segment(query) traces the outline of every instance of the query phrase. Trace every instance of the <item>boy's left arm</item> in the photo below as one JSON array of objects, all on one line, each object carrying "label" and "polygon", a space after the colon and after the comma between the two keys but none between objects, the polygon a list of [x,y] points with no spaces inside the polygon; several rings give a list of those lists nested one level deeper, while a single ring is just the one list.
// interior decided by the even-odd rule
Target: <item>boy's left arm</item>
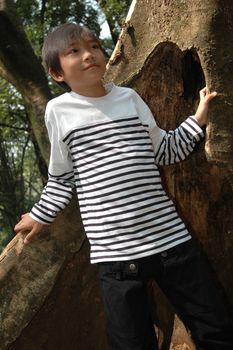
[{"label": "boy's left arm", "polygon": [[208,112],[209,102],[214,98],[217,96],[217,92],[214,92],[210,93],[209,89],[206,87],[201,90],[200,91],[200,100],[199,105],[195,114],[195,117],[201,127],[205,125],[207,123],[208,117]]},{"label": "boy's left arm", "polygon": [[155,160],[156,164],[163,165],[170,165],[185,159],[193,150],[198,142],[204,137],[204,133],[202,127],[207,123],[209,103],[218,93],[214,92],[210,93],[207,86],[200,91],[200,101],[195,115],[191,116],[184,121],[179,127],[172,131],[172,130],[167,132],[159,128],[156,123],[151,127],[149,131],[152,141],[154,148],[155,156]]}]

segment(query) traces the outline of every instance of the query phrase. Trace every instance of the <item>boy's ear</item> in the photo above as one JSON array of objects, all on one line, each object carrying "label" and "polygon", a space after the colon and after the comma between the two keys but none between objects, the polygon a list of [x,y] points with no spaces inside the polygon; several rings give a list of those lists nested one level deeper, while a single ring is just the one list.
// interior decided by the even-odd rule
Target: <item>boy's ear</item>
[{"label": "boy's ear", "polygon": [[63,74],[52,69],[49,69],[49,73],[50,75],[55,81],[60,82],[64,81]]}]

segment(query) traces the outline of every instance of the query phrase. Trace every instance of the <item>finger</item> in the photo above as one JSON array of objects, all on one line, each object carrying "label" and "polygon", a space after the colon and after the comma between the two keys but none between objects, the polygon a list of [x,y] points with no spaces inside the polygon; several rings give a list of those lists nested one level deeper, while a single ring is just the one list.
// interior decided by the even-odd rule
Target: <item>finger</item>
[{"label": "finger", "polygon": [[22,228],[21,225],[21,222],[19,222],[15,225],[14,230],[17,234]]},{"label": "finger", "polygon": [[16,233],[23,232],[21,233],[28,231],[29,229],[30,228],[26,227],[25,226],[22,221],[22,220],[20,221],[15,225],[14,230]]},{"label": "finger", "polygon": [[38,230],[35,228],[33,228],[27,235],[24,239],[24,244],[28,244],[35,239],[36,235],[38,234]]},{"label": "finger", "polygon": [[28,227],[27,229],[23,228],[19,228],[14,230],[15,232],[15,234],[24,234],[29,232]]},{"label": "finger", "polygon": [[215,91],[211,93],[210,94],[210,89],[209,91],[208,87],[204,87],[204,88],[200,90],[200,99],[202,100],[206,100],[204,101],[208,102],[213,99],[213,98],[217,96],[217,92]]},{"label": "finger", "polygon": [[19,229],[16,231],[15,232],[16,235],[23,234],[27,233],[28,231],[29,230]]},{"label": "finger", "polygon": [[204,88],[200,90],[200,97],[201,99],[205,97],[207,92],[207,87],[204,87]]},{"label": "finger", "polygon": [[206,97],[207,101],[209,101],[216,97],[217,96],[217,92],[213,91],[215,92],[209,93]]},{"label": "finger", "polygon": [[200,90],[200,92],[205,94],[207,90],[207,87],[206,86]]}]

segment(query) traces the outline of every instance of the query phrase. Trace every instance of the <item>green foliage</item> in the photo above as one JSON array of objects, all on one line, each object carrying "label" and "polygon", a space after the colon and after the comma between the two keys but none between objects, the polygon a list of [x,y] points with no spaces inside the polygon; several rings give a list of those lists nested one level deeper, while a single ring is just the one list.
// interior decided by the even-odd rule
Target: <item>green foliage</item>
[{"label": "green foliage", "polygon": [[97,2],[105,15],[106,18],[108,22],[113,39],[114,42],[116,43],[117,38],[120,32],[120,31],[122,24],[126,17],[129,7],[131,3],[131,0],[97,0]]},{"label": "green foliage", "polygon": [[131,3],[131,0],[99,0],[98,3],[107,18],[112,17],[112,21],[119,33],[119,31],[121,26],[126,16]]},{"label": "green foliage", "polygon": [[1,227],[0,228],[0,254],[2,251],[9,242],[13,237],[13,234],[8,232],[7,230]]},{"label": "green foliage", "polygon": [[43,39],[45,35],[56,27],[67,22],[76,22],[87,26],[99,36],[101,30],[98,19],[98,10],[94,8],[90,1],[81,0],[77,1],[63,0],[52,0],[48,1],[44,0],[17,0],[16,2],[18,14],[22,21],[25,30],[37,55],[40,55],[41,47],[43,43]]}]

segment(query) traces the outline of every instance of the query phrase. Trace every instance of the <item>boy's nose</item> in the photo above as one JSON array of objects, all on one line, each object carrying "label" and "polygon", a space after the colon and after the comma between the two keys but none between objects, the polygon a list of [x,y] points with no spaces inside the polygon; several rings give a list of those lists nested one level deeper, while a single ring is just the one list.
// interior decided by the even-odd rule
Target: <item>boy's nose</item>
[{"label": "boy's nose", "polygon": [[84,55],[84,60],[89,60],[87,59],[93,58],[93,55],[91,51],[89,50],[85,50]]}]

